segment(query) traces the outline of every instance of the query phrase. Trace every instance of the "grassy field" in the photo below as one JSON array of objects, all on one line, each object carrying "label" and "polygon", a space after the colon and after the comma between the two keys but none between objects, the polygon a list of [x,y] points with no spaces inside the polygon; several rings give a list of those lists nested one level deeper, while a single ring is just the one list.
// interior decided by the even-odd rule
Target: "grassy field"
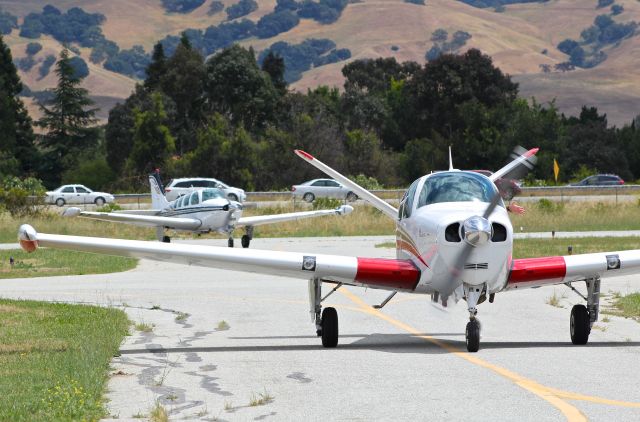
[{"label": "grassy field", "polygon": [[[589,237],[583,238],[543,239],[520,239],[514,240],[513,258],[530,258],[550,256],[568,255],[568,246],[572,247],[573,254],[582,254],[608,251],[610,252],[623,250],[640,249],[640,237],[599,238]],[[374,246],[384,248],[395,248],[395,242],[385,242]]]},{"label": "grassy field", "polygon": [[[510,214],[515,232],[585,231],[598,230],[629,230],[640,229],[640,205],[632,203],[550,202],[543,200],[537,202],[524,204],[527,212],[523,215]],[[343,217],[330,216],[256,227],[253,237],[293,237],[326,236],[383,235],[394,235],[395,223],[372,207],[358,203],[353,213]],[[62,218],[56,212],[38,217],[15,219],[6,214],[0,215],[0,243],[16,242],[17,231],[20,224],[27,222],[41,232],[48,233],[117,238],[151,240],[155,239],[155,230],[128,225],[96,221],[79,218]],[[306,204],[298,202],[295,208],[292,203],[282,207],[247,209],[243,215],[247,216],[282,213],[309,209]],[[224,235],[205,235],[209,237],[227,237]],[[244,232],[240,228],[235,237]],[[179,234],[184,238],[190,235]]]},{"label": "grassy field", "polygon": [[0,300],[0,395],[2,399],[0,406],[0,421],[61,421],[82,420],[93,421],[105,416],[103,397],[106,384],[106,373],[111,357],[116,354],[123,337],[127,334],[129,323],[124,311],[88,306],[21,301]]},{"label": "grassy field", "polygon": [[[138,264],[136,259],[78,252],[55,249],[40,249],[35,253],[29,254],[20,250],[0,250],[0,279],[38,277],[64,275],[73,275],[107,273],[125,271],[133,268]],[[9,262],[11,256],[15,261],[12,267]]]},{"label": "grassy field", "polygon": [[633,293],[626,296],[614,298],[613,306],[618,310],[614,314],[622,316],[631,318],[640,319],[640,293]]}]

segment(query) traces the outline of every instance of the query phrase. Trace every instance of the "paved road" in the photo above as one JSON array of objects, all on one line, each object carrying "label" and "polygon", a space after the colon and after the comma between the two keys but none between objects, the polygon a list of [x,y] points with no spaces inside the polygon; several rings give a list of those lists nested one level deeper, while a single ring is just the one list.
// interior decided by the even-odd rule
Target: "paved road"
[{"label": "paved road", "polygon": [[[333,350],[322,349],[308,315],[307,281],[142,261],[138,268],[125,273],[0,281],[0,296],[7,297],[123,305],[132,320],[156,326],[151,334],[135,333],[123,343],[120,357],[114,359],[109,389],[109,412],[123,421],[149,412],[157,399],[166,406],[172,419],[207,420],[413,420],[513,420],[525,421],[592,420],[640,421],[640,365],[640,323],[611,316],[609,322],[599,322],[587,347],[572,346],[568,337],[569,309],[580,299],[563,286],[499,294],[494,304],[480,304],[479,316],[484,326],[480,353],[466,354],[463,331],[468,316],[463,302],[444,311],[431,305],[427,297],[399,294],[380,312],[369,307],[385,298],[385,292],[348,287],[327,300],[340,314],[340,346]],[[252,248],[389,257],[395,251],[374,246],[390,237],[344,238],[254,239]],[[640,290],[640,276],[603,281],[603,292],[627,292]],[[261,406],[250,406],[251,396],[272,395],[272,400]],[[545,303],[554,293],[561,298],[559,308]],[[228,329],[218,329],[221,321],[228,323]],[[224,240],[204,242],[223,245]],[[177,312],[189,314],[183,320]]]}]

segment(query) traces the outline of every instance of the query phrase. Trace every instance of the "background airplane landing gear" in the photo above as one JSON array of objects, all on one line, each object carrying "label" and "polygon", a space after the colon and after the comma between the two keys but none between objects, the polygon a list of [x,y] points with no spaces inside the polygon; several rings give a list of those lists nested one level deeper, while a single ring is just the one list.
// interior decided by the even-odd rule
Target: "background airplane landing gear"
[{"label": "background airplane landing gear", "polygon": [[468,352],[476,352],[479,350],[480,342],[480,324],[478,320],[473,319],[467,323],[465,334],[467,348]]},{"label": "background airplane landing gear", "polygon": [[170,237],[165,235],[164,237],[163,235],[162,242],[165,243],[170,243]]},{"label": "background airplane landing gear", "polygon": [[253,226],[247,226],[245,229],[246,234],[244,234],[241,238],[241,244],[243,248],[248,248],[252,239],[253,235]]},{"label": "background airplane landing gear", "polygon": [[583,345],[587,344],[591,328],[590,316],[585,305],[578,304],[580,305],[574,305],[571,311],[570,320],[570,331],[572,343],[578,345]]},{"label": "background airplane landing gear", "polygon": [[332,307],[328,307],[323,309],[322,313],[321,322],[321,331],[322,343],[323,347],[328,348],[334,348],[337,346],[338,342],[339,331],[338,326],[338,315],[336,309]]},{"label": "background airplane landing gear", "polygon": [[228,241],[228,247],[233,248],[234,246],[234,240],[233,238],[229,238]]}]

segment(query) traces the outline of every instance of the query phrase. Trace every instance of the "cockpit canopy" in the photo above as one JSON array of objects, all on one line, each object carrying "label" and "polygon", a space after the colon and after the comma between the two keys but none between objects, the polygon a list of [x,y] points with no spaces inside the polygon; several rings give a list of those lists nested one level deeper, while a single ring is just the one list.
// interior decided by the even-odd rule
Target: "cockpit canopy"
[{"label": "cockpit canopy", "polygon": [[208,200],[219,198],[225,198],[224,193],[220,189],[214,188],[207,188],[203,189],[197,190],[188,195],[185,195],[178,198],[171,204],[172,208],[181,208],[195,205]]},{"label": "cockpit canopy", "polygon": [[417,208],[435,203],[450,202],[491,202],[494,196],[497,192],[495,185],[487,178],[477,173],[457,171],[455,172],[445,172],[433,174],[426,178],[418,198]]}]

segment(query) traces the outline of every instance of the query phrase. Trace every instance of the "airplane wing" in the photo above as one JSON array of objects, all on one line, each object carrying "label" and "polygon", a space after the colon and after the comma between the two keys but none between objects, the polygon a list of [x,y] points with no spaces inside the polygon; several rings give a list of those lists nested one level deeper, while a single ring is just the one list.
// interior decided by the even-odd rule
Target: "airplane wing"
[{"label": "airplane wing", "polygon": [[167,217],[126,213],[89,212],[78,209],[68,212],[73,208],[69,208],[64,215],[67,216],[77,216],[85,218],[95,219],[105,221],[115,222],[148,227],[166,227],[181,230],[194,230],[199,228],[202,224],[200,220],[187,218]]},{"label": "airplane wing", "polygon": [[302,219],[330,215],[335,215],[339,216],[348,214],[353,211],[353,207],[348,205],[344,205],[334,209],[299,212],[270,215],[259,216],[243,217],[237,219],[236,226],[254,226]]},{"label": "airplane wing", "polygon": [[390,290],[413,291],[420,278],[421,271],[409,260],[352,257],[329,255],[248,249],[238,249],[222,247],[129,240],[61,235],[37,233],[33,227],[25,224],[20,227],[19,232],[20,245],[25,251],[32,252],[39,247],[47,247],[147,259],[193,265],[306,279],[319,278],[325,281]]},{"label": "airplane wing", "polygon": [[391,205],[341,174],[317,159],[307,152],[300,150],[295,150],[295,153],[304,160],[350,189],[359,197],[366,200],[386,215],[395,220],[398,220],[398,210]]},{"label": "airplane wing", "polygon": [[636,273],[640,273],[640,250],[625,250],[627,251],[608,252],[526,259],[513,259],[505,290],[509,290],[538,287],[553,284],[561,284],[584,280],[595,277],[605,278]]}]

